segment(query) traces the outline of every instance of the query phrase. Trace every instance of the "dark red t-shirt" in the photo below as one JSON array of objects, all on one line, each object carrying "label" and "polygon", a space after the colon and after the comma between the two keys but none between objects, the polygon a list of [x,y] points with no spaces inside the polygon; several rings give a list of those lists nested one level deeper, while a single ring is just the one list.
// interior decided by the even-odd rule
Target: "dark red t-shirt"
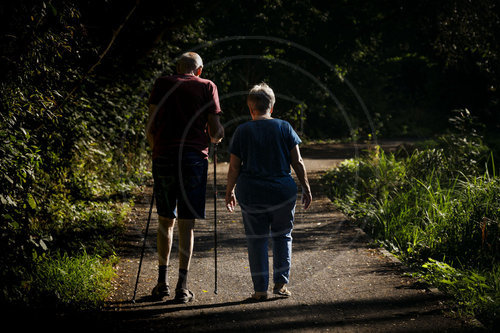
[{"label": "dark red t-shirt", "polygon": [[192,75],[173,75],[158,78],[153,87],[149,100],[149,104],[157,105],[158,109],[152,124],[152,130],[154,137],[153,159],[164,154],[178,151],[182,147],[182,151],[197,151],[208,157],[209,136],[207,130],[208,113],[220,114],[221,110],[219,102],[217,87],[212,81]]}]

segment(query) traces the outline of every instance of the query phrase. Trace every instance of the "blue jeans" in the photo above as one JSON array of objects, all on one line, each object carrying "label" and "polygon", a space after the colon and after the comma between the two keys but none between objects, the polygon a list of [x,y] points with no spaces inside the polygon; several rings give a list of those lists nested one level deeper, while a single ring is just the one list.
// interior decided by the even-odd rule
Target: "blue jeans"
[{"label": "blue jeans", "polygon": [[240,203],[247,242],[249,262],[255,292],[264,292],[268,290],[269,278],[268,241],[272,237],[273,259],[273,279],[274,283],[288,283],[291,265],[292,243],[292,234],[295,206],[295,198],[279,205],[259,206],[247,206]]}]

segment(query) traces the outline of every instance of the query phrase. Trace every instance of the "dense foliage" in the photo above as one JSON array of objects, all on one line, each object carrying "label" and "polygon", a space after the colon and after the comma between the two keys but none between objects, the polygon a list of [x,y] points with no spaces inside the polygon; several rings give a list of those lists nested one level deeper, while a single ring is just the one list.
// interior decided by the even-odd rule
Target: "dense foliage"
[{"label": "dense foliage", "polygon": [[419,265],[427,269],[421,273],[428,281],[450,292],[459,300],[460,309],[476,315],[490,325],[499,320],[500,306],[499,270],[500,266],[500,181],[489,151],[480,136],[465,125],[470,124],[470,116],[465,110],[453,119],[458,131],[439,137],[436,141],[425,143],[398,153],[386,153],[379,148],[365,156],[347,160],[324,176],[332,200],[345,212],[356,219],[380,244],[385,246],[411,265]]},{"label": "dense foliage", "polygon": [[[497,0],[478,0],[472,5],[468,0],[424,1],[412,2],[396,0],[362,1],[266,0],[226,1],[80,0],[20,0],[1,2],[0,7],[0,95],[1,103],[0,126],[0,252],[1,298],[3,302],[27,303],[47,291],[40,283],[44,268],[58,262],[65,266],[65,255],[77,258],[82,255],[106,258],[113,254],[113,241],[119,233],[136,189],[150,178],[149,154],[144,135],[148,95],[155,77],[173,72],[176,57],[186,50],[198,51],[206,62],[203,75],[218,84],[228,137],[247,115],[243,99],[250,85],[266,80],[277,93],[276,115],[292,123],[304,138],[357,140],[393,136],[428,136],[442,131],[453,108],[466,108],[484,124],[485,140],[498,147],[498,125],[499,21]],[[437,154],[419,159],[439,159]]]}]

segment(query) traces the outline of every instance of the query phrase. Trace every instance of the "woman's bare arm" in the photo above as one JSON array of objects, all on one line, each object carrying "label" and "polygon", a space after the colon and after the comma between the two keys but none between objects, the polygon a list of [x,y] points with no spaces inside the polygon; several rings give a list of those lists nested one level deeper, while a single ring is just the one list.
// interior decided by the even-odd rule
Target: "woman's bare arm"
[{"label": "woman's bare arm", "polygon": [[234,191],[236,184],[237,179],[239,175],[241,167],[241,159],[232,153],[230,156],[230,162],[228,171],[227,182],[226,194],[225,199],[227,209],[231,212],[233,211],[236,204],[236,199]]},{"label": "woman's bare arm", "polygon": [[302,158],[300,152],[299,146],[297,144],[291,151],[291,164],[297,176],[302,187],[302,202],[304,206],[304,209],[307,209],[310,205],[312,201],[312,196],[310,187],[305,166]]}]

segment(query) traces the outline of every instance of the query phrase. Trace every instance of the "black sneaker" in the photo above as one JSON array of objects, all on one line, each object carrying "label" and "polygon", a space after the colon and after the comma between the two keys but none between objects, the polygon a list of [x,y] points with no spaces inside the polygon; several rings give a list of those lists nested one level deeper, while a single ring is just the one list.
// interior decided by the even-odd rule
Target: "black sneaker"
[{"label": "black sneaker", "polygon": [[170,296],[170,291],[169,287],[166,283],[160,282],[153,288],[152,293],[152,297],[155,299],[160,300],[164,297],[166,296]]},{"label": "black sneaker", "polygon": [[186,289],[180,288],[182,289],[176,289],[175,301],[178,303],[186,303],[191,302],[194,298],[194,293],[187,289]]}]

